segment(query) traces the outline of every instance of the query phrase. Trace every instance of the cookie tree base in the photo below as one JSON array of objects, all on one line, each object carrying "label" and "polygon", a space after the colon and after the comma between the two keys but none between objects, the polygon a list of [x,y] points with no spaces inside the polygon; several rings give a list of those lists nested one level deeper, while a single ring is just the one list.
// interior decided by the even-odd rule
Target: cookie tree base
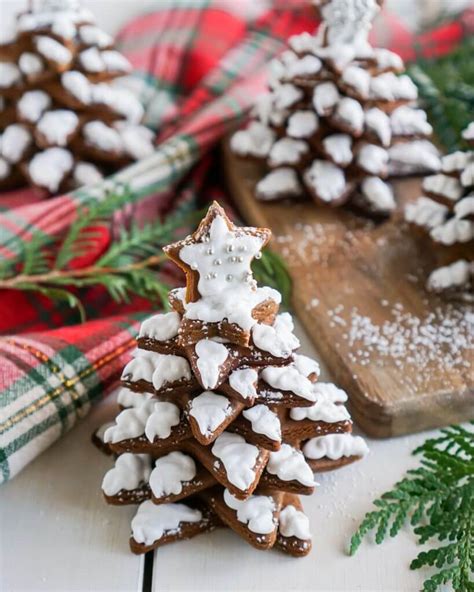
[{"label": "cookie tree base", "polygon": [[[310,202],[285,204],[257,202],[253,196],[253,187],[262,174],[261,164],[236,158],[225,142],[223,157],[228,184],[234,200],[247,223],[271,228],[273,232],[272,248],[284,257],[293,281],[293,306],[336,380],[350,394],[353,417],[366,433],[374,437],[388,437],[446,425],[474,418],[474,372],[472,368],[472,351],[465,346],[471,340],[473,307],[462,303],[446,303],[434,295],[427,294],[423,286],[426,270],[433,268],[433,247],[421,248],[410,232],[394,222],[376,224],[342,209],[319,208]],[[420,179],[403,179],[394,183],[397,198],[404,202],[420,194]]]}]

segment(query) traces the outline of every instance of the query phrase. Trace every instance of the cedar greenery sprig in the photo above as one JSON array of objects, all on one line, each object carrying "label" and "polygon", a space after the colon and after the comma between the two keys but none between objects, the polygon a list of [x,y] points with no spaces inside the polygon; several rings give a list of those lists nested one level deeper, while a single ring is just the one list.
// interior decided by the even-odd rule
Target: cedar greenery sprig
[{"label": "cedar greenery sprig", "polygon": [[[164,308],[168,308],[167,294],[171,287],[160,279],[159,272],[166,259],[161,248],[187,232],[203,217],[203,211],[194,211],[191,204],[185,204],[164,220],[140,226],[133,223],[126,225],[123,218],[117,230],[112,222],[113,216],[134,199],[128,187],[116,184],[107,189],[103,197],[82,207],[75,220],[62,240],[36,231],[29,241],[25,241],[17,259],[0,261],[0,289],[11,289],[40,293],[55,301],[61,301],[78,310],[81,320],[85,320],[86,312],[80,297],[80,289],[102,285],[116,302],[127,302],[133,294],[153,301],[159,301]],[[273,253],[266,251],[253,267],[256,279],[281,291],[285,302],[289,299],[290,281],[282,261]],[[105,252],[92,264],[85,267],[73,267],[71,263],[96,249],[105,227],[111,228],[117,236],[110,244]]]},{"label": "cedar greenery sprig", "polygon": [[377,510],[367,513],[350,543],[350,555],[354,554],[367,534],[374,529],[376,543],[380,544],[389,535],[394,538],[408,519],[421,544],[435,538],[446,545],[420,552],[410,565],[410,569],[418,569],[424,566],[434,566],[438,571],[424,582],[423,592],[435,592],[441,585],[451,582],[455,592],[474,591],[474,467],[474,431],[460,426],[453,426],[441,431],[441,437],[429,439],[412,453],[421,455],[421,467],[408,471],[407,476],[395,485],[393,489],[374,501]]}]

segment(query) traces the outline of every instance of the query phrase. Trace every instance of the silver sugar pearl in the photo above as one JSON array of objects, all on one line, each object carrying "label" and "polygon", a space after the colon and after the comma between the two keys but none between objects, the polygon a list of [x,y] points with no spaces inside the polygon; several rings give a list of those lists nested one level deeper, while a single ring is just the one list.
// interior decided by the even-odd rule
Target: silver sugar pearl
[{"label": "silver sugar pearl", "polygon": [[255,259],[261,259],[262,255],[260,251],[259,254],[258,252],[255,256]]},{"label": "silver sugar pearl", "polygon": [[212,276],[211,275],[209,272],[208,274],[206,274],[205,278],[206,280],[210,280]]},{"label": "silver sugar pearl", "polygon": [[226,248],[227,252],[229,252],[229,253],[234,251],[234,246],[232,244],[228,244]]},{"label": "silver sugar pearl", "polygon": [[244,259],[242,256],[238,256],[240,257],[237,257],[237,261],[241,263],[245,260]]},{"label": "silver sugar pearl", "polygon": [[239,251],[241,252],[245,252],[247,251],[247,247],[244,245],[243,245],[239,247]]},{"label": "silver sugar pearl", "polygon": [[216,259],[213,261],[213,265],[218,266],[222,265],[222,260],[220,259]]},{"label": "silver sugar pearl", "polygon": [[216,279],[217,277],[217,273],[215,272],[213,272],[210,274],[212,279]]},{"label": "silver sugar pearl", "polygon": [[214,253],[214,249],[211,247],[210,246],[207,250],[207,254],[209,255],[213,255]]},{"label": "silver sugar pearl", "polygon": [[233,280],[233,276],[234,275],[228,274],[225,279],[227,280],[225,281],[229,281],[229,282]]},{"label": "silver sugar pearl", "polygon": [[190,265],[191,270],[197,270],[198,268],[198,264],[194,262]]}]

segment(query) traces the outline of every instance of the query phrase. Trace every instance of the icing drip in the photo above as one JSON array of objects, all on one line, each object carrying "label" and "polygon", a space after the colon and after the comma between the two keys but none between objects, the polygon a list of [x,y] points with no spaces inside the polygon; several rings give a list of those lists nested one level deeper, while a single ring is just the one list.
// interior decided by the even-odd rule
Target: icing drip
[{"label": "icing drip", "polygon": [[196,364],[200,374],[201,382],[206,389],[211,389],[216,387],[219,382],[221,367],[227,359],[229,355],[227,348],[222,344],[212,340],[204,339],[195,344],[195,352],[197,356],[197,360]]},{"label": "icing drip", "polygon": [[79,119],[73,111],[67,110],[57,110],[53,111],[48,111],[42,116],[37,125],[38,132],[45,136],[48,143],[60,146],[65,146],[67,145],[71,135],[75,132],[79,124]]},{"label": "icing drip", "polygon": [[315,397],[313,389],[314,386],[308,378],[301,374],[294,364],[282,367],[267,367],[262,370],[261,377],[272,387],[279,390],[289,391],[299,396],[311,401],[315,401]]},{"label": "icing drip", "polygon": [[99,51],[97,47],[92,47],[83,51],[79,55],[79,60],[82,66],[87,72],[96,73],[103,72],[105,69],[105,64],[102,58],[101,52]]},{"label": "icing drip", "polygon": [[439,292],[453,288],[466,287],[470,279],[474,274],[474,265],[465,260],[460,260],[450,265],[438,268],[430,274],[427,284],[428,289],[435,292]]},{"label": "icing drip", "polygon": [[302,90],[292,84],[287,83],[279,86],[276,90],[273,97],[274,105],[277,110],[282,110],[287,109],[291,107],[305,96]]},{"label": "icing drip", "polygon": [[180,423],[180,409],[174,404],[167,402],[156,402],[150,401],[153,405],[153,410],[146,421],[145,430],[145,434],[149,441],[153,442],[155,438],[164,439],[168,438],[171,434],[172,428],[176,426]]},{"label": "icing drip", "polygon": [[105,442],[104,437],[106,430],[110,427],[114,425],[114,422],[107,422],[103,424],[96,430],[95,435],[95,437],[101,441],[103,443]]},{"label": "icing drip", "polygon": [[212,453],[223,463],[229,482],[243,491],[249,488],[252,484],[255,478],[255,465],[257,461],[259,450],[256,446],[247,443],[242,436],[224,431],[215,441],[212,447]]},{"label": "icing drip", "polygon": [[156,314],[142,322],[139,333],[139,337],[147,337],[162,342],[167,341],[177,336],[181,320],[179,314],[175,311],[163,314]]},{"label": "icing drip", "polygon": [[427,122],[427,116],[426,112],[420,109],[416,109],[406,106],[402,106],[393,111],[390,117],[390,122],[393,134],[400,136],[425,135],[430,135],[433,130],[432,126]]},{"label": "icing drip", "polygon": [[282,536],[287,537],[295,537],[301,540],[310,540],[311,536],[309,526],[309,521],[306,515],[301,511],[291,505],[287,505],[280,513],[279,520],[279,531]]},{"label": "icing drip", "polygon": [[137,382],[143,380],[147,382],[152,382],[155,389],[160,390],[164,385],[176,382],[182,380],[191,380],[191,372],[189,364],[186,358],[180,356],[160,354],[144,350],[137,350],[134,358],[125,367],[122,373],[122,379],[132,382]]},{"label": "icing drip", "polygon": [[108,34],[104,31],[96,26],[92,25],[84,25],[79,28],[79,36],[82,42],[87,45],[95,45],[102,49],[109,46],[113,43],[113,38]]},{"label": "icing drip", "polygon": [[250,531],[259,534],[268,534],[274,531],[276,524],[273,515],[275,508],[275,504],[272,497],[260,495],[251,495],[247,500],[239,500],[232,495],[226,488],[223,495],[225,504],[232,509],[236,511],[238,521],[247,525]]},{"label": "icing drip", "polygon": [[257,393],[255,385],[258,379],[258,374],[256,370],[249,368],[247,369],[239,369],[232,372],[229,377],[229,383],[232,389],[238,392],[242,397],[247,398],[255,397]]},{"label": "icing drip", "polygon": [[377,66],[379,70],[391,69],[397,71],[404,70],[404,65],[403,61],[399,55],[387,49],[383,48],[374,48],[373,51],[374,57],[377,62]]},{"label": "icing drip", "polygon": [[341,77],[341,81],[346,85],[354,89],[358,95],[359,95],[363,98],[368,98],[369,94],[371,77],[369,72],[364,68],[357,66],[349,66],[343,70]]},{"label": "icing drip", "polygon": [[434,228],[444,223],[449,211],[447,207],[427,197],[419,197],[415,202],[407,204],[405,211],[405,219],[409,222],[428,229]]},{"label": "icing drip", "polygon": [[202,520],[202,514],[199,510],[190,508],[184,504],[174,503],[156,505],[151,500],[147,500],[140,505],[131,523],[132,535],[135,541],[140,544],[151,545],[169,533],[177,533],[183,523],[195,523]]},{"label": "icing drip", "polygon": [[470,152],[461,151],[457,151],[450,154],[443,156],[441,160],[442,164],[442,171],[446,173],[456,172],[460,172],[466,168],[470,162],[474,160],[474,154]]},{"label": "icing drip", "polygon": [[[94,103],[103,104],[107,106],[123,117],[128,121],[138,123],[142,120],[144,113],[144,109],[142,105],[135,95],[130,91],[124,88],[115,87],[105,83],[98,83],[100,84],[91,85],[92,99]],[[144,139],[148,143],[152,142],[153,138],[153,134],[148,129],[148,136]]]},{"label": "icing drip", "polygon": [[117,458],[115,462],[115,466],[106,473],[102,482],[102,490],[108,496],[116,495],[122,489],[129,491],[137,488],[143,483],[147,483],[151,472],[151,456],[147,454],[140,454],[124,453]]},{"label": "icing drip", "polygon": [[269,172],[268,174],[259,181],[256,187],[256,196],[263,201],[268,200],[279,199],[285,197],[296,197],[302,195],[302,188],[298,177],[296,173],[293,169],[283,167]]},{"label": "icing drip", "polygon": [[149,480],[151,489],[155,497],[159,498],[171,495],[177,495],[181,493],[183,488],[183,484],[193,480],[197,473],[196,465],[193,459],[179,451],[174,451],[156,460],[155,467],[152,472]]},{"label": "icing drip", "polygon": [[0,137],[0,147],[2,156],[12,164],[18,163],[23,157],[26,151],[29,147],[31,143],[31,137],[30,133],[26,127],[20,124],[13,124],[6,127],[3,133]]},{"label": "icing drip", "polygon": [[252,121],[246,130],[242,130],[238,131],[232,136],[230,145],[233,151],[242,156],[253,156],[262,158],[267,156],[275,140],[275,133],[268,127],[258,121]]},{"label": "icing drip", "polygon": [[82,133],[86,142],[87,143],[101,150],[108,152],[116,153],[120,154],[123,149],[123,142],[119,132],[105,124],[104,122],[96,120],[97,121],[91,121],[85,124],[82,129]]},{"label": "icing drip", "polygon": [[319,43],[318,39],[314,36],[307,32],[303,32],[303,33],[296,35],[291,36],[288,40],[288,43],[291,49],[297,53],[301,54],[306,53],[312,53],[316,51],[319,47]]},{"label": "icing drip", "polygon": [[205,436],[210,436],[226,419],[232,411],[232,407],[229,401],[225,396],[219,395],[209,391],[205,391],[200,395],[191,400],[189,407],[189,415],[195,419],[199,427],[200,432]]},{"label": "icing drip", "polygon": [[314,160],[310,168],[305,171],[304,176],[305,183],[314,191],[318,198],[325,202],[329,203],[339,199],[343,196],[347,189],[346,181],[344,171],[333,163],[321,160]]},{"label": "icing drip", "polygon": [[344,403],[348,401],[348,397],[344,390],[337,387],[332,383],[325,383],[319,382],[313,385],[313,392],[315,396],[315,400],[318,401],[322,399],[335,403]]},{"label": "icing drip", "polygon": [[319,376],[320,372],[320,367],[317,361],[307,356],[300,354],[293,354],[293,364],[296,368],[303,376],[308,377],[312,375]]},{"label": "icing drip", "polygon": [[361,437],[346,433],[347,434],[331,434],[313,438],[307,441],[303,447],[303,451],[305,456],[310,459],[316,459],[328,458],[332,460],[336,460],[343,457],[358,456],[364,457],[369,451],[366,443]]},{"label": "icing drip", "polygon": [[265,405],[260,404],[247,409],[242,412],[243,416],[251,423],[252,429],[255,433],[262,434],[266,436],[272,440],[280,442],[281,440],[281,425],[278,415],[272,411]]},{"label": "icing drip", "polygon": [[16,65],[12,63],[6,62],[0,62],[0,88],[8,88],[15,85],[20,82],[22,77],[20,71]]},{"label": "icing drip", "polygon": [[351,162],[353,158],[352,145],[352,139],[350,135],[346,134],[334,134],[326,137],[323,141],[323,149],[330,159],[336,164],[342,167],[347,167]]},{"label": "icing drip", "polygon": [[48,94],[40,90],[39,90],[25,92],[18,102],[17,105],[18,112],[21,118],[31,123],[36,123],[43,113],[45,111],[51,106],[51,99]]},{"label": "icing drip", "polygon": [[396,76],[393,72],[387,72],[371,79],[371,86],[370,88],[371,98],[378,100],[392,101],[399,100],[416,100],[418,95],[417,87],[407,75]]},{"label": "icing drip", "polygon": [[61,84],[72,96],[82,103],[86,105],[90,104],[92,99],[92,86],[88,79],[80,72],[76,71],[70,71],[62,73],[61,77]]},{"label": "icing drip", "polygon": [[315,483],[312,470],[306,462],[302,452],[287,444],[283,443],[279,451],[269,453],[270,457],[266,469],[269,473],[275,475],[280,479],[284,481],[297,481],[306,486],[313,487]]},{"label": "icing drip", "polygon": [[18,63],[21,71],[27,76],[29,76],[41,73],[44,69],[44,64],[40,57],[33,53],[29,52],[25,52],[20,55]]},{"label": "icing drip", "polygon": [[474,140],[474,122],[472,122],[462,131],[462,135],[463,139],[468,140]]},{"label": "icing drip", "polygon": [[36,36],[34,41],[37,51],[44,56],[47,60],[61,64],[68,64],[72,59],[72,52],[63,45],[50,37],[44,36]]},{"label": "icing drip", "polygon": [[154,147],[153,143],[154,137],[154,133],[145,126],[131,124],[127,122],[116,122],[115,127],[119,132],[123,145],[123,151],[135,160],[140,160],[147,157],[154,152]]},{"label": "icing drip", "polygon": [[88,186],[93,185],[100,182],[103,178],[102,173],[98,170],[96,166],[90,163],[84,162],[78,162],[74,169],[73,176],[75,183],[79,186]]},{"label": "icing drip", "polygon": [[276,357],[283,358],[287,358],[291,355],[293,350],[297,349],[300,345],[299,341],[293,333],[294,327],[290,313],[283,313],[277,316],[272,326],[259,323],[255,325],[252,330],[252,339],[257,348],[268,352]]},{"label": "icing drip", "polygon": [[276,167],[284,165],[295,165],[299,163],[304,155],[308,153],[309,148],[305,141],[292,139],[293,138],[284,137],[274,143],[269,153],[268,164],[273,167]]},{"label": "icing drip", "polygon": [[365,111],[365,125],[367,130],[375,135],[384,147],[388,147],[391,143],[392,133],[391,121],[387,114],[380,109],[375,107]]},{"label": "icing drip", "polygon": [[362,133],[364,125],[364,112],[360,103],[356,100],[349,97],[343,97],[338,103],[336,107],[334,117],[350,130],[353,134],[358,135]]},{"label": "icing drip", "polygon": [[394,210],[396,206],[396,204],[391,186],[379,178],[374,176],[372,177],[368,177],[363,180],[361,184],[361,190],[363,195],[370,205],[373,210],[379,212],[388,212]]},{"label": "icing drip", "polygon": [[457,243],[463,243],[468,242],[474,238],[474,223],[469,220],[455,218],[451,218],[442,225],[434,228],[430,231],[430,235],[433,240],[447,246]]},{"label": "icing drip", "polygon": [[287,68],[287,77],[291,78],[304,77],[310,77],[316,75],[320,71],[322,67],[322,63],[320,59],[312,55],[307,55],[302,58],[291,62]]},{"label": "icing drip", "polygon": [[313,93],[313,105],[316,111],[319,116],[328,116],[333,110],[340,98],[339,92],[336,86],[333,82],[323,82],[316,86]]},{"label": "icing drip", "polygon": [[385,149],[373,144],[365,144],[360,147],[357,156],[357,164],[365,171],[371,174],[385,176],[387,172],[387,166],[389,157],[388,153]]},{"label": "icing drip", "polygon": [[150,352],[145,350],[137,349],[132,354],[133,359],[127,363],[122,372],[121,379],[133,382],[137,382],[140,380],[144,380],[148,382],[152,382],[153,373],[160,354],[154,352]]},{"label": "icing drip", "polygon": [[456,201],[463,195],[463,188],[458,179],[442,174],[436,174],[425,178],[422,185],[424,191],[443,196],[444,197],[452,201]]},{"label": "icing drip", "polygon": [[472,163],[467,166],[466,167],[462,173],[460,178],[461,182],[461,184],[465,187],[473,186],[474,184],[474,163]]},{"label": "icing drip", "polygon": [[144,434],[146,423],[153,410],[155,402],[152,400],[144,402],[139,406],[133,408],[123,409],[115,419],[115,423],[105,431],[104,438],[104,442],[109,443],[114,443],[133,438],[137,438]]},{"label": "icing drip", "polygon": [[465,218],[469,216],[474,216],[474,194],[472,194],[464,198],[454,205],[454,211],[456,218]]},{"label": "icing drip", "polygon": [[131,68],[131,64],[122,54],[115,50],[107,50],[101,52],[101,57],[107,71],[116,72],[128,72]]},{"label": "icing drip", "polygon": [[5,179],[9,175],[11,171],[11,167],[9,163],[2,157],[0,155],[0,179]]},{"label": "icing drip", "polygon": [[54,147],[38,153],[33,157],[29,164],[29,174],[34,184],[46,188],[53,193],[57,191],[61,183],[65,177],[71,170],[73,166],[73,159],[71,153],[63,148]]},{"label": "icing drip", "polygon": [[287,134],[293,138],[307,138],[313,135],[317,130],[319,126],[319,120],[316,114],[312,111],[298,111],[289,116],[287,127]]},{"label": "icing drip", "polygon": [[400,143],[395,144],[388,149],[390,158],[389,169],[389,175],[399,175],[412,174],[439,170],[441,165],[437,148],[431,142],[424,140]]},{"label": "icing drip", "polygon": [[135,407],[139,407],[145,402],[153,398],[153,395],[150,393],[141,393],[135,392],[130,389],[126,387],[119,387],[117,395],[117,402],[121,407],[128,408]]},{"label": "icing drip", "polygon": [[304,408],[292,408],[290,411],[290,416],[292,420],[299,421],[309,419],[313,421],[322,421],[328,423],[333,423],[350,420],[350,415],[344,406],[336,404],[329,400],[321,397],[313,406]]}]

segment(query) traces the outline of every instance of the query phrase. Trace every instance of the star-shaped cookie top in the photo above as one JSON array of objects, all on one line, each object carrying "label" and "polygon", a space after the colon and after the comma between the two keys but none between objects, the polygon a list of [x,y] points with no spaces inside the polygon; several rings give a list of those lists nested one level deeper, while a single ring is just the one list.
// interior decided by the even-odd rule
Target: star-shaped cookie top
[{"label": "star-shaped cookie top", "polygon": [[231,294],[233,300],[236,295],[256,291],[256,285],[251,269],[252,260],[259,257],[262,249],[268,242],[271,236],[271,231],[265,228],[237,227],[229,219],[224,210],[218,203],[214,201],[196,231],[191,235],[164,248],[165,253],[186,273],[186,303],[195,302],[201,298],[225,298]]}]

